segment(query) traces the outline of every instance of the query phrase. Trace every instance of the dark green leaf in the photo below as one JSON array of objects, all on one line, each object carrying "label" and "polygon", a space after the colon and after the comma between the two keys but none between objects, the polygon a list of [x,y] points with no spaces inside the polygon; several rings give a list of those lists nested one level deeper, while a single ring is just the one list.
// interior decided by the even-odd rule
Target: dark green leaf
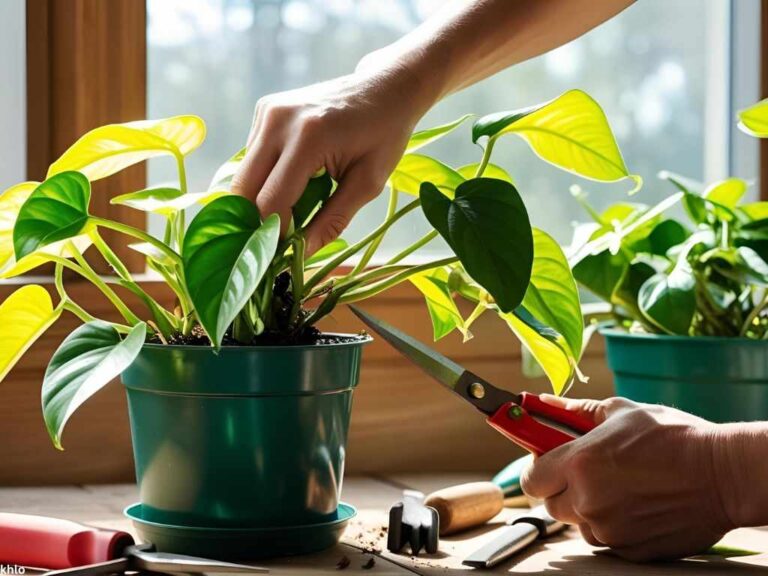
[{"label": "dark green leaf", "polygon": [[137,324],[123,340],[113,326],[103,321],[97,320],[80,326],[65,339],[53,355],[46,371],[42,388],[42,405],[44,417],[49,434],[55,446],[61,450],[61,436],[66,423],[76,409],[129,366],[135,359],[145,341],[146,327],[144,323]]},{"label": "dark green leaf", "polygon": [[633,319],[638,319],[642,320],[643,316],[638,305],[638,297],[640,289],[646,281],[657,273],[655,269],[645,262],[639,261],[626,266],[622,275],[614,289],[612,294],[610,300],[613,305],[621,307],[625,309]]},{"label": "dark green leaf", "polygon": [[258,211],[252,202],[240,196],[225,196],[205,206],[192,221],[185,237],[182,252],[187,287],[199,319],[214,346],[219,347],[226,331],[234,319],[254,292],[274,257],[279,237],[279,217],[273,214],[261,223]]},{"label": "dark green leaf", "polygon": [[686,253],[682,253],[675,267],[669,274],[663,273],[656,274],[644,283],[639,292],[638,299],[639,308],[645,317],[654,325],[671,334],[688,335],[696,308],[695,278],[686,258]]},{"label": "dark green leaf", "polygon": [[449,199],[430,183],[423,183],[420,192],[423,211],[431,224],[446,240],[462,263],[468,274],[486,289],[493,297],[502,311],[510,311],[521,303],[529,283],[533,261],[533,243],[532,232],[526,209],[515,187],[506,181],[487,178],[479,178],[465,181],[457,187],[454,200]]},{"label": "dark green leaf", "polygon": [[21,207],[13,231],[14,250],[17,260],[55,242],[73,238],[85,232],[89,221],[88,208],[91,191],[89,180],[79,172],[69,171],[53,176],[38,186]]},{"label": "dark green leaf", "polygon": [[597,254],[586,256],[573,265],[573,274],[578,283],[605,301],[609,301],[614,290],[629,263],[627,257],[621,252],[615,255],[606,250]]},{"label": "dark green leaf", "polygon": [[315,213],[330,196],[333,189],[333,181],[328,173],[326,171],[321,175],[310,179],[302,195],[293,207],[293,211],[294,225],[298,228],[303,228],[308,224]]},{"label": "dark green leaf", "polygon": [[671,219],[667,219],[660,222],[653,227],[647,238],[648,248],[649,253],[661,256],[665,256],[669,249],[686,241],[690,236],[690,232],[682,224],[675,220]]}]

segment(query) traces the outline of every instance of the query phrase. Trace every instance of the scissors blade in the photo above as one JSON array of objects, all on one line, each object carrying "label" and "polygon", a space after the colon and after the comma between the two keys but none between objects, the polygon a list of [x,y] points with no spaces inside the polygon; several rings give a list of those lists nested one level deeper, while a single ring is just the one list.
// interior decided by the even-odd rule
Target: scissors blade
[{"label": "scissors blade", "polygon": [[458,364],[412,337],[356,307],[350,305],[349,307],[360,320],[426,373],[439,382],[455,392],[457,384],[466,370]]},{"label": "scissors blade", "polygon": [[142,570],[149,570],[154,572],[175,573],[267,573],[268,569],[259,567],[225,562],[216,560],[177,554],[140,550],[140,548],[136,547],[127,551],[132,563],[132,567]]}]

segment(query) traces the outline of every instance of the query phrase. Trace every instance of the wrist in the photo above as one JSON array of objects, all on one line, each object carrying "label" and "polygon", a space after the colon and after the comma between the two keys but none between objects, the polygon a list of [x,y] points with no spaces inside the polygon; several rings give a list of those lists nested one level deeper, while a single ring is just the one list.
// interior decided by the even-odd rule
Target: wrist
[{"label": "wrist", "polygon": [[768,495],[763,488],[768,482],[768,462],[765,457],[768,452],[768,426],[764,423],[734,423],[715,425],[713,433],[710,438],[715,479],[715,487],[725,512],[734,527],[762,526],[768,523]]}]

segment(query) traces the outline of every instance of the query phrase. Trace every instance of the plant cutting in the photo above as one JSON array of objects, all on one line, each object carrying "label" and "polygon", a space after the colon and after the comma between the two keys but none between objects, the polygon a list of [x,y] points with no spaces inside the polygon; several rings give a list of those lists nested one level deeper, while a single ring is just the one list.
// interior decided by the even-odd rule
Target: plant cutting
[{"label": "plant cutting", "polygon": [[[238,152],[217,171],[208,190],[192,191],[187,187],[186,158],[206,137],[203,121],[195,115],[104,126],[85,134],[51,165],[45,181],[20,183],[0,195],[0,272],[5,279],[50,262],[55,264],[56,305],[43,286],[23,285],[0,306],[0,375],[4,376],[39,336],[66,311],[83,321],[53,354],[42,385],[43,417],[54,446],[61,448],[64,426],[80,405],[120,374],[128,393],[136,469],[142,501],[134,515],[143,525],[168,528],[151,536],[177,551],[196,548],[187,529],[258,530],[266,550],[292,552],[329,545],[338,536],[339,498],[351,401],[366,335],[322,334],[315,325],[338,305],[370,298],[406,280],[423,292],[437,339],[457,329],[468,339],[473,321],[488,309],[502,318],[541,365],[558,394],[572,381],[581,354],[583,325],[576,285],[562,250],[548,234],[531,226],[526,209],[509,173],[491,162],[493,147],[506,134],[517,134],[545,161],[586,178],[608,182],[639,178],[629,173],[601,107],[585,93],[574,90],[534,107],[481,117],[472,124],[472,141],[485,142],[479,162],[455,168],[416,151],[460,127],[468,118],[414,133],[389,180],[390,202],[381,224],[356,243],[337,239],[311,256],[305,253],[304,229],[335,190],[333,175],[321,170],[307,185],[282,238],[278,215],[261,215],[251,202],[230,192],[230,183],[245,150]],[[173,158],[178,168],[178,183],[114,196],[110,202],[165,217],[164,238],[90,213],[91,183],[158,155]],[[147,293],[101,235],[104,229],[128,236],[156,275],[175,296],[176,307],[167,310]],[[433,230],[383,263],[369,266],[383,237],[408,213],[421,210]],[[66,269],[92,283],[114,306],[120,321],[97,319],[67,293],[63,274]],[[431,261],[411,265],[406,258],[440,235],[452,252]],[[113,269],[112,278],[99,277],[84,256],[86,249],[99,254]],[[456,293],[476,304],[473,314],[464,319],[453,298]],[[327,528],[315,539],[288,530],[309,524]],[[131,309],[122,298],[127,292],[137,296],[143,308]],[[345,273],[336,271],[354,258],[358,259]],[[200,208],[187,226],[187,210]],[[269,542],[270,534],[285,544]]]},{"label": "plant cutting", "polygon": [[[577,227],[570,259],[577,282],[608,304],[612,328],[603,331],[607,339],[609,362],[615,373],[617,392],[637,400],[672,404],[717,421],[764,419],[768,410],[768,372],[764,369],[768,328],[768,203],[744,201],[750,183],[736,177],[705,186],[690,179],[666,171],[659,174],[673,188],[673,193],[654,206],[625,202],[615,203],[600,213],[590,205],[584,193],[577,187],[573,192],[594,221]],[[761,137],[768,135],[768,100],[740,112],[740,125],[745,132]],[[681,205],[686,219],[668,215],[670,210]],[[721,394],[723,383],[729,384],[728,394]]]}]

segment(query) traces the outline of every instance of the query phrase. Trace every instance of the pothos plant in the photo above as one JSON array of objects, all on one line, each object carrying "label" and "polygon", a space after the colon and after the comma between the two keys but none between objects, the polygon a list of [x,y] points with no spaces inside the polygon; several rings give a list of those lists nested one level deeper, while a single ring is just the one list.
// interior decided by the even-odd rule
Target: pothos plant
[{"label": "pothos plant", "polygon": [[[403,281],[411,281],[424,294],[437,340],[456,328],[469,337],[470,324],[487,309],[499,314],[542,366],[558,393],[571,380],[581,354],[583,325],[576,285],[562,250],[548,234],[531,226],[527,211],[509,173],[490,162],[494,144],[506,134],[518,134],[543,160],[583,177],[601,181],[640,180],[628,172],[602,109],[589,95],[574,89],[543,105],[477,118],[472,127],[472,141],[485,143],[479,162],[455,168],[416,151],[455,130],[470,117],[412,134],[404,155],[389,178],[390,202],[381,224],[356,243],[336,240],[310,256],[305,253],[304,229],[335,190],[333,174],[322,173],[311,179],[294,209],[288,233],[281,238],[278,215],[260,215],[253,202],[230,192],[230,183],[245,150],[241,150],[218,170],[208,190],[188,191],[184,159],[204,141],[205,127],[200,117],[188,116],[104,126],[85,134],[51,165],[44,182],[23,182],[0,194],[0,269],[4,278],[16,276],[46,262],[55,263],[56,306],[44,287],[25,284],[0,305],[0,377],[4,376],[30,345],[66,311],[84,322],[65,339],[50,361],[42,387],[43,415],[51,438],[59,449],[65,423],[81,404],[132,363],[146,342],[165,344],[197,342],[206,345],[294,343],[313,339],[317,322],[340,304],[367,299]],[[171,156],[178,166],[178,184],[130,192],[110,199],[114,203],[165,217],[165,237],[158,239],[135,227],[90,213],[91,183],[156,156]],[[169,311],[148,294],[102,237],[102,230],[112,230],[134,240],[130,247],[145,256],[146,262],[174,294],[178,305]],[[420,210],[434,229],[381,265],[369,266],[383,237],[408,213]],[[95,318],[66,291],[63,273],[66,269],[93,283],[112,303],[123,320],[116,323]],[[445,239],[452,253],[422,264],[407,264],[406,257],[440,235]],[[97,251],[113,268],[113,278],[99,277],[83,255],[89,249]],[[465,320],[453,299],[456,293],[476,303],[475,311]],[[144,305],[140,311],[129,308],[120,293],[133,293]],[[347,273],[335,274],[337,268],[356,256],[359,260]],[[185,212],[194,206],[202,207],[187,227]]]},{"label": "pothos plant", "polygon": [[[599,213],[587,202],[586,195],[578,187],[572,190],[594,221],[576,228],[570,257],[576,281],[609,304],[613,323],[630,331],[689,336],[717,336],[768,339],[768,202],[743,202],[749,183],[739,178],[730,178],[706,186],[687,178],[665,171],[658,176],[673,186],[675,192],[654,206],[626,202],[616,203]],[[758,137],[768,137],[768,99],[739,113],[741,130]],[[667,215],[668,209],[681,204],[687,217],[685,221]]]}]

